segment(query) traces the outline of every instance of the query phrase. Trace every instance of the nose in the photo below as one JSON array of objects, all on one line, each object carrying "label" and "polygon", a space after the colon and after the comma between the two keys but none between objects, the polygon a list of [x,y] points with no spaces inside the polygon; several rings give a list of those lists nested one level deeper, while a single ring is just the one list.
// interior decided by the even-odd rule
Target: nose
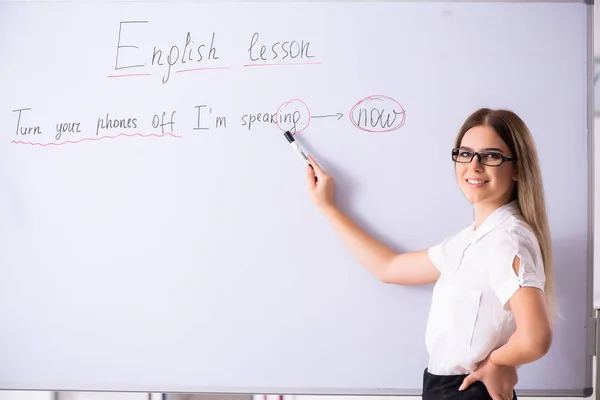
[{"label": "nose", "polygon": [[477,155],[475,155],[469,164],[469,169],[475,171],[481,171],[484,169],[484,165],[480,163],[480,157],[477,153]]}]

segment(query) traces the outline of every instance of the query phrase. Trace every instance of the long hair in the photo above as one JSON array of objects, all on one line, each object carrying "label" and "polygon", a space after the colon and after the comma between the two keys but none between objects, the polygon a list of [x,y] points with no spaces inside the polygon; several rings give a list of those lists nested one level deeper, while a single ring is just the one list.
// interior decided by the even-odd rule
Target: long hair
[{"label": "long hair", "polygon": [[537,152],[533,138],[528,128],[522,119],[512,111],[500,109],[494,110],[483,108],[476,111],[468,117],[459,131],[455,141],[455,147],[459,147],[463,137],[468,130],[476,126],[488,126],[494,129],[516,157],[517,167],[517,181],[511,196],[511,200],[517,200],[520,211],[523,217],[535,234],[540,246],[546,281],[544,290],[548,304],[551,318],[557,313],[557,309],[554,282],[552,249],[551,238],[547,216],[542,179]]}]

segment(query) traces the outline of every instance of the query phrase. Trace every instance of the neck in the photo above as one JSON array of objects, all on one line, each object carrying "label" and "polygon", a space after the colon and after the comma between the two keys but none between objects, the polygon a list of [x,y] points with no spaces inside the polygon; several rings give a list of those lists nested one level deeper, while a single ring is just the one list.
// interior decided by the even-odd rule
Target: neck
[{"label": "neck", "polygon": [[474,211],[475,229],[478,229],[489,216],[498,208],[507,203],[508,202],[486,202],[482,203],[474,203]]}]

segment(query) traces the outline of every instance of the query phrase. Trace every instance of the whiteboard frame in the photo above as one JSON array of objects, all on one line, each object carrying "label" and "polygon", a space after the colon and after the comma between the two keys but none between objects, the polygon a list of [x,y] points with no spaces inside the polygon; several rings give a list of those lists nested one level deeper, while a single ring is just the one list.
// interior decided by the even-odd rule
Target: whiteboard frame
[{"label": "whiteboard frame", "polygon": [[[594,97],[595,87],[594,26],[594,0],[586,0],[587,18],[587,54],[588,88],[588,107],[587,111],[588,125],[588,223],[588,282],[590,283],[587,288],[588,303],[587,307],[590,317],[590,323],[588,326],[588,332],[593,328],[593,335],[587,335],[592,339],[588,341],[588,350],[591,341],[592,347],[592,351],[588,351],[588,356],[592,359],[596,355],[595,366],[595,374],[594,381],[590,381],[593,374],[593,370],[589,370],[593,363],[586,363],[586,386],[584,396],[591,396],[593,392],[594,383],[596,387],[600,381],[600,363],[598,359],[600,341],[598,339],[597,318],[598,314],[594,307],[594,242],[595,233],[594,229],[595,221],[595,95]],[[595,399],[600,398],[596,390]]]},{"label": "whiteboard frame", "polygon": [[[594,51],[594,0],[586,0],[587,42],[587,60],[588,94],[587,98],[588,148],[588,251],[587,258],[588,276],[587,297],[587,309],[589,317],[588,332],[593,331],[592,335],[588,335],[588,356],[590,360],[586,364],[586,387],[584,391],[584,398],[592,395],[595,381],[596,387],[600,381],[599,363],[597,356],[595,362],[595,377],[593,377],[593,357],[598,354],[598,348],[597,314],[594,308],[594,257],[595,193],[595,109],[594,82],[594,72],[595,68]],[[596,392],[595,398],[600,398]]]},{"label": "whiteboard frame", "polygon": [[[303,0],[303,2],[416,2],[457,3],[584,3],[590,5],[594,5],[594,0]],[[174,3],[178,2],[182,3],[199,2],[244,2],[244,0],[156,0],[0,0],[0,3],[17,3],[21,2],[34,3],[57,2],[67,2],[71,1],[86,2],[92,2],[111,3],[115,2],[130,3],[142,2],[143,3],[166,2]],[[294,0],[247,0],[253,2],[286,2]]]},{"label": "whiteboard frame", "polygon": [[[595,211],[595,142],[594,133],[595,125],[594,121],[595,115],[600,115],[600,110],[596,112],[594,89],[595,85],[594,77],[597,60],[594,56],[594,0],[304,0],[308,2],[374,2],[378,1],[391,2],[420,2],[424,1],[438,3],[586,3],[586,36],[587,52],[586,56],[587,84],[587,106],[586,115],[587,119],[588,167],[588,197],[587,274],[588,280],[586,310],[589,317],[587,351],[588,357],[585,368],[585,387],[581,390],[566,391],[544,390],[517,390],[517,396],[590,397],[593,393],[593,386],[600,383],[600,360],[597,356],[595,363],[595,377],[593,357],[600,354],[600,336],[598,326],[598,318],[600,318],[600,303],[597,309],[594,303],[594,241],[595,233],[594,229]],[[342,394],[337,391],[324,391],[314,392],[306,389],[298,388],[284,393],[274,388],[261,388],[261,394],[286,395],[325,395],[338,396]],[[206,2],[230,2],[235,0],[80,0],[89,2],[112,3],[117,2],[135,3],[176,2],[183,3]],[[233,391],[223,388],[213,387],[206,391],[190,392],[186,391],[180,392],[174,391],[165,393],[192,393],[222,396],[230,394],[241,394],[256,395],[257,393],[245,390]],[[48,3],[70,1],[75,0],[0,0],[0,3]],[[379,395],[404,397],[409,396],[421,396],[420,392],[407,391],[390,393],[382,389]],[[346,391],[344,395],[363,395],[372,396],[376,393],[369,393],[354,391]],[[133,390],[121,390],[122,393],[149,393],[145,390]],[[261,2],[287,2],[291,0],[251,0]],[[40,392],[44,389],[20,389],[29,392]],[[79,389],[60,389],[61,392],[83,391]],[[51,391],[54,399],[58,398],[58,391]],[[106,392],[102,390],[84,390],[84,392]],[[594,398],[600,400],[600,392],[596,391]],[[0,392],[9,392],[12,390],[0,388]],[[164,394],[154,392],[158,397]],[[153,397],[150,391],[149,397]]]}]

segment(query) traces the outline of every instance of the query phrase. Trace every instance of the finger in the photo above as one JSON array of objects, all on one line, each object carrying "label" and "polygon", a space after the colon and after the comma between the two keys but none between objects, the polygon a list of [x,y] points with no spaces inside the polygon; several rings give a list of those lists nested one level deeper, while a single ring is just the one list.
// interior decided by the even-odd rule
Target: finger
[{"label": "finger", "polygon": [[309,162],[312,166],[315,171],[316,176],[319,177],[320,177],[326,174],[325,173],[318,163],[317,163],[312,156],[308,155],[307,157],[309,160]]},{"label": "finger", "polygon": [[512,398],[512,391],[510,394],[504,393],[499,393],[495,394],[495,397],[499,400],[511,400]]},{"label": "finger", "polygon": [[307,166],[307,182],[309,189],[314,189],[316,186],[316,180],[315,173],[312,167],[311,166]]},{"label": "finger", "polygon": [[473,383],[478,380],[475,374],[473,372],[466,377],[465,378],[459,388],[459,391],[462,391],[466,389]]},{"label": "finger", "polygon": [[[312,179],[312,183],[316,183],[319,180],[317,176],[313,165],[316,165],[316,161],[310,156],[307,156],[309,163],[307,167],[310,171],[312,175],[309,176],[310,179]],[[311,161],[312,159],[312,163]]]}]

